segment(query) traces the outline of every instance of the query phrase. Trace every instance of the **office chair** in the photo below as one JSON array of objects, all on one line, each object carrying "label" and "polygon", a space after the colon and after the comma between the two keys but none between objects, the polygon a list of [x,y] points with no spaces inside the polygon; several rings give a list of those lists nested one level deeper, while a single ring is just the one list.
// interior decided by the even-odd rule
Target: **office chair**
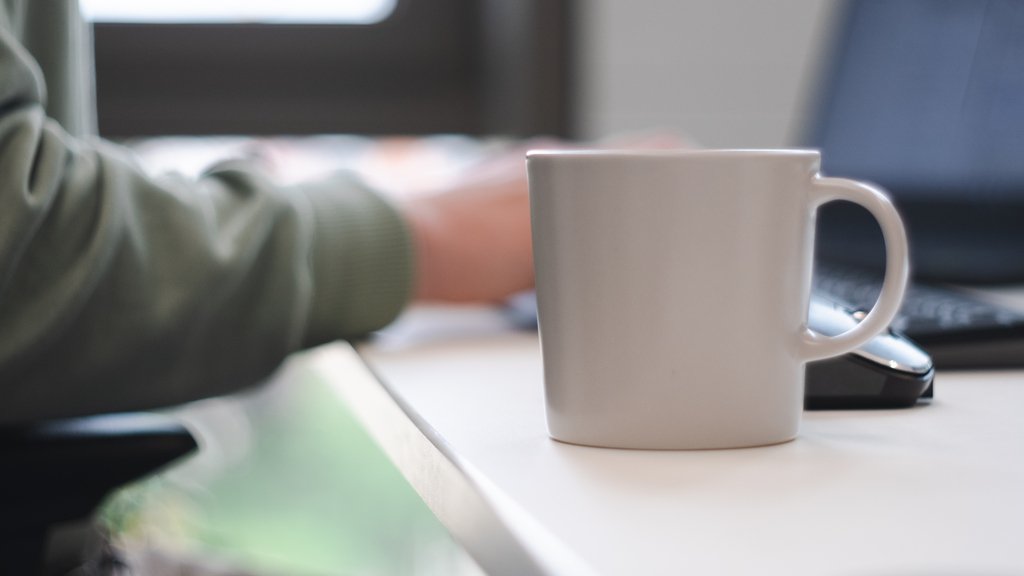
[{"label": "office chair", "polygon": [[126,413],[34,422],[0,427],[0,570],[3,574],[35,576],[41,573],[49,535],[53,528],[69,522],[88,519],[103,498],[114,488],[141,477],[197,448],[196,441],[182,424],[170,417],[144,413]]}]

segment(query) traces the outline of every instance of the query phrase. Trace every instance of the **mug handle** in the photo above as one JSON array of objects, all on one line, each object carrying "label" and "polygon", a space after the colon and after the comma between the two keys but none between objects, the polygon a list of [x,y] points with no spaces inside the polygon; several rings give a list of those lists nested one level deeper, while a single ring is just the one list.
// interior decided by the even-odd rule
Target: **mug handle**
[{"label": "mug handle", "polygon": [[909,267],[907,238],[902,222],[894,206],[886,194],[877,188],[861,182],[840,178],[823,177],[819,175],[812,181],[810,195],[811,209],[816,210],[824,203],[834,200],[848,200],[864,206],[878,221],[882,230],[886,251],[886,268],[881,292],[875,304],[867,315],[857,326],[838,336],[828,337],[806,328],[802,336],[802,357],[805,362],[836,356],[850,351],[865,343],[886,329],[896,315],[900,307],[908,280]]}]

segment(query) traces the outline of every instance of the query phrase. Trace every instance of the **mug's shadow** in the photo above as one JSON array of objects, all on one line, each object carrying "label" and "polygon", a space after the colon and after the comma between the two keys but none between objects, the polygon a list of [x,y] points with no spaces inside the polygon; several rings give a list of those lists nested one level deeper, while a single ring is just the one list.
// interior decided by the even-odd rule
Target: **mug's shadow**
[{"label": "mug's shadow", "polygon": [[[814,476],[816,489],[822,489],[833,482],[840,483],[863,466],[865,453],[843,449],[851,443],[876,445],[886,439],[860,427],[838,436],[814,430],[803,432],[791,441],[773,445],[745,448],[704,450],[640,450],[592,447],[561,442],[550,438],[546,439],[559,461],[580,481],[599,488],[642,492],[651,495],[720,489],[729,486],[786,491],[785,484],[806,485],[807,476]],[[891,411],[871,413],[837,413],[826,417],[830,420],[856,419],[883,420],[899,416]]]}]

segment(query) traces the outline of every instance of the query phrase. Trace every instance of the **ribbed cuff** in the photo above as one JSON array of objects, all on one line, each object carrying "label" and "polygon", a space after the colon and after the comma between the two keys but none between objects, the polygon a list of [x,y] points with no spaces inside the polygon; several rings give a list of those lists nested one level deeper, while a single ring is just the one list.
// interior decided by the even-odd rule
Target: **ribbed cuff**
[{"label": "ribbed cuff", "polygon": [[354,338],[385,326],[397,316],[411,297],[414,283],[414,257],[408,228],[395,208],[350,176],[339,177],[303,188],[313,207],[316,227],[312,250],[313,294],[304,341],[305,348],[342,338]]}]

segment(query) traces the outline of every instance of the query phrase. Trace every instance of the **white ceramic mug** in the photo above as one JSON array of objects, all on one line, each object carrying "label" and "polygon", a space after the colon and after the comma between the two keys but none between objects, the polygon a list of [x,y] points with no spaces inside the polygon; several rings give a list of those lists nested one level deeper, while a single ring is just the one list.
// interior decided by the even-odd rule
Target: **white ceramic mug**
[{"label": "white ceramic mug", "polygon": [[[898,312],[908,275],[907,242],[901,220],[883,191],[861,182],[819,176],[820,154],[812,150],[703,150],[699,151],[534,151],[527,154],[540,330],[543,356],[548,429],[552,438],[573,443],[606,447],[656,449],[702,449],[744,447],[786,442],[797,435],[802,412],[805,362],[846,353],[883,331]],[[874,308],[853,330],[831,338],[807,329],[816,208],[833,199],[851,200],[867,208],[879,220],[886,243],[887,265],[882,292]]]}]

